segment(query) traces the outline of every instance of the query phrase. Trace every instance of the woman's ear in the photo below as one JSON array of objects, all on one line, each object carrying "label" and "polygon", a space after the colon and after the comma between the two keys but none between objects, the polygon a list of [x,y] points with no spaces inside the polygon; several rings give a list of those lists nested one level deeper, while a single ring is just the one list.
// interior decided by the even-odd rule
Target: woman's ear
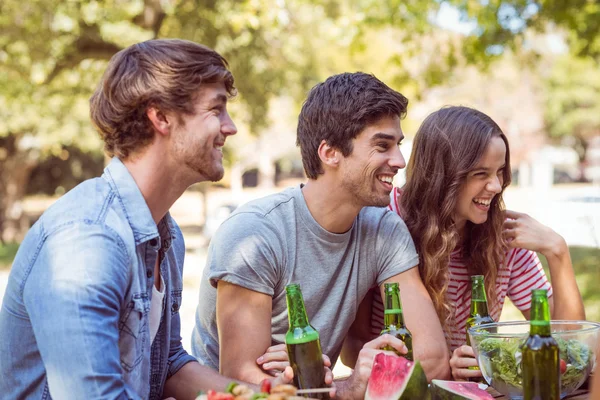
[{"label": "woman's ear", "polygon": [[146,110],[147,117],[151,121],[152,125],[157,132],[162,135],[168,135],[172,126],[172,124],[169,117],[155,106],[151,106]]},{"label": "woman's ear", "polygon": [[339,164],[341,157],[341,153],[338,149],[331,146],[323,139],[319,146],[318,150],[318,154],[321,161],[324,165],[332,168],[336,168]]}]

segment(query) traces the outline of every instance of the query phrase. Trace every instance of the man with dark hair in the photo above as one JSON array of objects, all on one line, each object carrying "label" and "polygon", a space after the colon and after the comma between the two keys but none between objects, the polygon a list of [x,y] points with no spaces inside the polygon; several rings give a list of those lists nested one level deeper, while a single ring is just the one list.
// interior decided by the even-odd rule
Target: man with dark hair
[{"label": "man with dark hair", "polygon": [[127,48],[113,56],[101,81],[90,101],[92,119],[104,140],[107,153],[113,157],[102,176],[82,183],[61,198],[45,212],[28,233],[15,258],[0,313],[0,391],[3,398],[109,399],[161,399],[170,395],[180,399],[194,399],[199,389],[223,389],[230,380],[201,365],[182,348],[179,311],[182,298],[182,275],[185,247],[181,231],[167,211],[191,184],[207,180],[216,181],[223,177],[222,150],[226,138],[236,133],[236,128],[227,111],[227,101],[235,92],[234,81],[224,58],[209,48],[184,40],[150,40]]},{"label": "man with dark hair", "polygon": [[414,337],[414,356],[422,362],[429,379],[449,377],[448,354],[442,330],[431,300],[421,281],[417,267],[418,257],[406,226],[396,214],[383,207],[388,205],[393,176],[406,165],[398,146],[403,138],[399,120],[406,114],[407,99],[371,75],[360,73],[347,73],[331,77],[312,89],[300,113],[297,135],[308,183],[243,205],[223,223],[212,240],[201,286],[201,295],[192,342],[194,355],[204,364],[220,369],[221,373],[255,383],[288,364],[283,338],[288,328],[285,287],[288,283],[300,283],[310,322],[319,332],[324,353],[335,363],[346,339],[346,347],[359,355],[352,377],[337,387],[339,398],[362,398],[374,356],[386,343],[403,350],[402,341],[388,335],[380,337],[361,348],[353,349],[352,344],[361,342],[360,327],[351,327],[361,302],[371,287],[389,282],[399,282],[401,290],[406,322]]}]

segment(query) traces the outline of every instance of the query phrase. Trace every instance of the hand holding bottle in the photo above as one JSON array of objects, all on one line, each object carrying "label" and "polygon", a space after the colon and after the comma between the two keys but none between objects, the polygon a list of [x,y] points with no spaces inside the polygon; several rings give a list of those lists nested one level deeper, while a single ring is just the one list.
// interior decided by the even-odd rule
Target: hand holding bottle
[{"label": "hand holding bottle", "polygon": [[455,349],[450,360],[450,364],[453,380],[466,380],[474,378],[481,378],[483,373],[478,369],[472,369],[478,366],[472,346],[464,345]]},{"label": "hand holding bottle", "polygon": [[[257,359],[257,364],[267,373],[273,376],[279,376],[286,368],[290,366],[289,361],[286,344],[277,344],[279,345],[270,346],[263,355]],[[327,355],[322,355],[325,368],[325,383],[329,385],[333,380],[333,375],[331,369],[331,361]]]}]

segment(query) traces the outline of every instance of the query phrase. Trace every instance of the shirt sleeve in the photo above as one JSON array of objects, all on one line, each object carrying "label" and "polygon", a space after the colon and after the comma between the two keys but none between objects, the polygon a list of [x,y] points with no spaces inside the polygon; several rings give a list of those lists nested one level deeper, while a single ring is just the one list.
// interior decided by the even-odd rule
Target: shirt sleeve
[{"label": "shirt sleeve", "polygon": [[386,210],[380,222],[376,236],[376,250],[378,257],[378,269],[377,284],[380,285],[386,280],[392,277],[408,270],[418,265],[419,259],[411,236],[403,220],[394,212]]},{"label": "shirt sleeve", "polygon": [[46,373],[50,395],[54,398],[89,398],[138,399],[139,395],[123,381],[120,359],[118,326],[121,306],[128,283],[130,259],[123,243],[117,234],[101,226],[82,222],[68,225],[51,234],[45,241],[31,266],[31,271],[23,288],[23,297]]},{"label": "shirt sleeve", "polygon": [[508,286],[507,294],[510,299],[517,308],[522,311],[528,311],[531,307],[531,291],[534,289],[544,289],[548,290],[548,297],[552,297],[552,288],[543,269],[537,253],[524,249],[514,249],[507,254],[507,263],[510,267],[511,273]]},{"label": "shirt sleeve", "polygon": [[219,227],[210,244],[207,259],[207,266],[209,270],[209,280],[215,288],[218,281],[222,280],[245,288],[272,296],[280,274],[281,267],[285,261],[282,241],[282,237],[274,226],[259,213],[247,212],[242,212],[232,216]]}]

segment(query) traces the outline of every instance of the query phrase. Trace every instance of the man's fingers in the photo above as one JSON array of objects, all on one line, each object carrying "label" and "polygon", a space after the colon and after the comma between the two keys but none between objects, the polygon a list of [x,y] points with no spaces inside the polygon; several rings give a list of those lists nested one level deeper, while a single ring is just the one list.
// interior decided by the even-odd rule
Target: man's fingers
[{"label": "man's fingers", "polygon": [[283,351],[287,353],[287,347],[285,343],[281,344],[275,345],[269,347],[266,351],[266,353],[274,352],[278,352]]},{"label": "man's fingers", "polygon": [[287,366],[282,373],[272,380],[272,387],[283,384],[287,384],[292,383],[293,377],[293,369],[289,366]]},{"label": "man's fingers", "polygon": [[266,353],[262,356],[257,359],[257,363],[259,364],[263,364],[271,362],[284,361],[288,362],[288,356],[287,352],[284,352],[281,351],[277,352],[272,352]]},{"label": "man's fingers", "polygon": [[369,342],[364,345],[363,348],[380,349],[388,345],[392,347],[402,353],[407,353],[408,350],[405,345],[403,341],[393,336],[388,334],[384,334]]},{"label": "man's fingers", "polygon": [[326,354],[324,354],[322,355],[324,364],[326,367],[331,367],[331,362],[329,358]]},{"label": "man's fingers", "polygon": [[286,362],[279,362],[273,361],[275,362],[270,362],[262,364],[262,369],[266,371],[283,371],[286,367],[290,366],[289,362],[285,361]]},{"label": "man's fingers", "polygon": [[325,368],[325,384],[330,385],[333,383],[333,374],[330,368],[326,367]]},{"label": "man's fingers", "polygon": [[266,353],[261,356],[256,360],[257,364],[261,365],[265,363],[276,361],[289,361],[287,350],[285,344],[281,345],[272,346],[267,349]]}]

